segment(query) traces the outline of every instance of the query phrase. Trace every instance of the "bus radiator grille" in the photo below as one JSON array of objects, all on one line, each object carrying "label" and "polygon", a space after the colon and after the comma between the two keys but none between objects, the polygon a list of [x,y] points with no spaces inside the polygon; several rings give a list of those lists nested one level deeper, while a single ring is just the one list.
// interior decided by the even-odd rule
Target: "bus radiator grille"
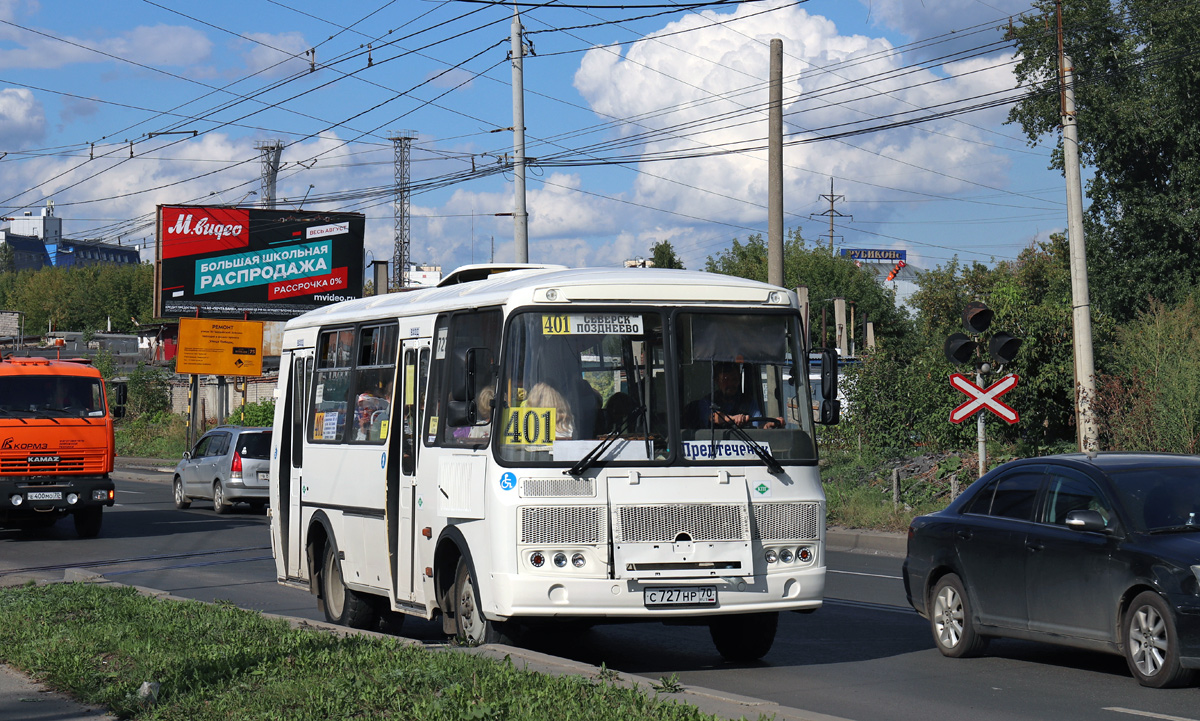
[{"label": "bus radiator grille", "polygon": [[809,540],[818,538],[820,521],[820,503],[755,503],[752,508],[754,522],[757,537],[763,540]]},{"label": "bus radiator grille", "polygon": [[652,506],[621,506],[616,509],[615,519],[618,525],[614,530],[614,541],[636,543],[673,543],[682,534],[687,534],[692,541],[749,541],[749,520],[746,506],[742,504],[672,504]]},{"label": "bus radiator grille", "polygon": [[579,479],[571,478],[526,478],[521,483],[521,497],[596,497],[595,480],[591,478],[583,478]]},{"label": "bus radiator grille", "polygon": [[521,507],[520,512],[521,527],[519,533],[520,543],[537,545],[558,544],[597,545],[607,541],[606,515],[604,506],[549,506],[545,507]]}]

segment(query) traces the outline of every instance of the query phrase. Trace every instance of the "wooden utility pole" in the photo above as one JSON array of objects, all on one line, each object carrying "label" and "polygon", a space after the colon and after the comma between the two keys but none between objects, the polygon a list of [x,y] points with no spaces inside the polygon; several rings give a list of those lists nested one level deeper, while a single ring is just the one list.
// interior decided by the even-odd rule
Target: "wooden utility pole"
[{"label": "wooden utility pole", "polygon": [[768,283],[782,287],[784,280],[783,261],[783,175],[782,116],[782,70],[783,54],[782,39],[774,38],[770,43],[768,183]]}]

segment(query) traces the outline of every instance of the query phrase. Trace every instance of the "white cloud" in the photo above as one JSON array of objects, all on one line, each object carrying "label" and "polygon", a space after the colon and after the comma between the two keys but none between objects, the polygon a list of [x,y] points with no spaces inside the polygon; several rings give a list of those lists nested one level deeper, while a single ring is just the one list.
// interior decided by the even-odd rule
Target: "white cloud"
[{"label": "white cloud", "polygon": [[915,3],[910,0],[860,0],[866,7],[873,24],[894,29],[914,39],[937,37],[953,31],[960,32],[979,23],[991,21],[996,25],[1031,9],[1028,0],[987,0],[986,4],[976,0],[941,0]]},{"label": "white cloud", "polygon": [[201,31],[185,26],[160,24],[153,26],[139,26],[114,37],[90,39],[67,36],[60,39],[52,32],[42,34],[8,26],[0,27],[0,38],[18,47],[0,51],[0,68],[32,68],[45,69],[58,68],[77,63],[114,63],[112,56],[146,65],[176,67],[185,66],[205,60],[211,51],[212,43]]},{"label": "white cloud", "polygon": [[7,88],[0,91],[0,147],[15,148],[25,147],[28,143],[39,140],[44,136],[46,129],[46,121],[43,107],[30,90]]},{"label": "white cloud", "polygon": [[298,31],[278,34],[260,33],[249,33],[245,36],[253,41],[245,44],[246,48],[242,54],[248,72],[253,73],[261,71],[263,77],[276,78],[306,71],[310,65],[304,58],[304,53],[311,47]]},{"label": "white cloud", "polygon": [[[996,58],[978,58],[933,70],[889,76],[906,62],[885,39],[839,35],[833,22],[792,6],[750,18],[762,5],[740,7],[732,16],[741,20],[718,25],[713,21],[731,17],[710,12],[690,15],[663,28],[663,33],[693,30],[657,41],[652,37],[632,45],[621,59],[608,48],[593,49],[584,56],[574,84],[599,115],[640,119],[620,126],[621,135],[663,130],[644,150],[648,153],[682,154],[722,148],[766,146],[769,60],[769,40],[783,39],[785,143],[924,115],[911,111],[1014,86],[1011,74]],[[804,211],[821,212],[813,205],[829,188],[829,177],[839,177],[836,190],[858,204],[897,196],[899,190],[944,194],[1005,182],[1006,158],[977,142],[982,131],[951,119],[877,133],[791,145],[784,152],[785,217],[788,227],[810,224]],[[716,219],[760,227],[766,224],[767,154],[760,151],[641,165],[633,199],[637,202],[695,218],[698,223]],[[985,116],[967,116],[974,124],[999,121],[1003,108]],[[692,253],[682,237],[683,254]],[[876,218],[891,208],[878,208]]]}]

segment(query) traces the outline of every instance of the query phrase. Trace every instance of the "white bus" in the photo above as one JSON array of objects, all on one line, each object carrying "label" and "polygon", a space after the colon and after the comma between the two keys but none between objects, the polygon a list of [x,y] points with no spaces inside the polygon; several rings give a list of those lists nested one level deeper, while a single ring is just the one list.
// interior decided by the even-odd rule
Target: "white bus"
[{"label": "white bus", "polygon": [[[720,654],[737,661],[761,658],[773,643],[779,611],[812,611],[822,604],[825,574],[825,500],[819,476],[808,384],[807,357],[795,295],[785,289],[729,276],[675,270],[468,266],[448,276],[440,286],[337,303],[290,320],[284,332],[271,468],[271,531],[278,581],[311,589],[330,622],[372,628],[382,615],[440,616],[447,633],[478,643],[496,642],[565,618],[582,623],[647,620],[708,625]],[[827,367],[828,383],[836,384],[835,361]],[[836,424],[835,406],[819,414]]]}]

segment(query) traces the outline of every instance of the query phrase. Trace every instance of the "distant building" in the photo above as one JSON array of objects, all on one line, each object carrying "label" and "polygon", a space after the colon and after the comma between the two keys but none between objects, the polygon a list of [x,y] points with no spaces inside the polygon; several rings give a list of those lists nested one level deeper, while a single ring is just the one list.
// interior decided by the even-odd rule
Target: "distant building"
[{"label": "distant building", "polygon": [[36,270],[51,265],[51,261],[46,248],[40,238],[28,235],[22,235],[0,229],[0,242],[7,246],[13,251],[14,263],[14,270]]},{"label": "distant building", "polygon": [[439,265],[419,265],[413,264],[404,270],[403,277],[404,287],[434,287],[442,280],[442,267]]},{"label": "distant building", "polygon": [[28,210],[22,216],[7,218],[10,227],[0,230],[0,241],[7,243],[14,250],[15,266],[17,270],[36,269],[48,266],[65,267],[105,264],[140,264],[140,252],[137,248],[89,240],[72,240],[64,238],[62,232],[62,219],[54,215],[53,201],[49,201],[37,216]]}]

